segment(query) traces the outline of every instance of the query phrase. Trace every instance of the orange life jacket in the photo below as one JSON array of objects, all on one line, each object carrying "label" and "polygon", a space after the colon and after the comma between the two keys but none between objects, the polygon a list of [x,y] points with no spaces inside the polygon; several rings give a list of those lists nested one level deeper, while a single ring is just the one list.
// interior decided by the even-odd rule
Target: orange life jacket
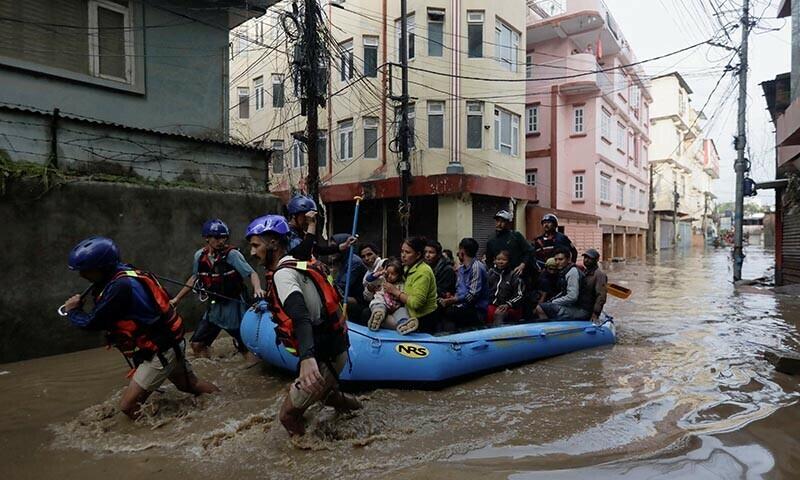
[{"label": "orange life jacket", "polygon": [[313,282],[322,302],[322,309],[323,323],[318,328],[322,328],[333,334],[347,335],[347,327],[341,302],[342,298],[332,281],[328,270],[324,263],[312,258],[308,261],[292,260],[282,262],[275,271],[268,271],[266,275],[267,287],[267,298],[274,323],[275,321],[276,342],[284,345],[287,351],[295,356],[299,355],[299,343],[295,335],[293,320],[285,311],[280,301],[274,279],[275,272],[285,268],[291,268],[305,275]]},{"label": "orange life jacket", "polygon": [[[217,252],[217,257],[215,261],[211,261],[210,254],[212,253],[208,247],[204,248],[198,260],[198,277],[204,289],[231,298],[239,298],[243,290],[243,279],[236,269],[231,266],[227,261],[227,257],[232,250],[237,250],[232,246],[227,246],[221,252]],[[229,300],[220,297],[216,297],[211,300],[224,302]]]},{"label": "orange life jacket", "polygon": [[[132,358],[139,363],[171,348],[175,348],[183,339],[185,332],[182,319],[169,303],[170,296],[151,274],[133,269],[126,269],[116,273],[108,285],[123,277],[129,277],[134,278],[143,285],[150,295],[160,314],[160,318],[152,324],[148,325],[132,319],[120,319],[115,321],[107,336],[108,344],[115,346],[127,357]],[[95,300],[99,301],[103,294],[102,291]]]}]

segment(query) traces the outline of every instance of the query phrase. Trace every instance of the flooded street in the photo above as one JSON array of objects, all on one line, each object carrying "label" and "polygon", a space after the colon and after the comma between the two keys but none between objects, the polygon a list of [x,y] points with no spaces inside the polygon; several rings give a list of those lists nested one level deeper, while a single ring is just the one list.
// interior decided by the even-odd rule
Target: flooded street
[{"label": "flooded street", "polygon": [[[99,349],[0,366],[0,400],[5,407],[0,423],[0,459],[6,479],[65,478],[125,480],[153,473],[209,478],[374,478],[536,479],[541,478],[797,478],[800,474],[800,413],[798,379],[777,373],[761,356],[764,348],[797,348],[800,298],[756,291],[734,291],[728,251],[666,253],[645,265],[612,265],[608,278],[635,291],[629,300],[610,299],[606,310],[616,318],[618,345],[579,352],[484,376],[440,391],[379,390],[362,394],[365,410],[339,417],[330,409],[311,408],[309,433],[293,444],[274,418],[289,378],[265,367],[244,369],[226,339],[218,341],[217,358],[193,360],[194,369],[223,388],[220,395],[196,399],[177,392],[171,385],[151,398],[144,417],[134,424],[115,410],[127,370],[118,354]],[[743,276],[750,279],[767,273],[772,254],[750,246]]]}]

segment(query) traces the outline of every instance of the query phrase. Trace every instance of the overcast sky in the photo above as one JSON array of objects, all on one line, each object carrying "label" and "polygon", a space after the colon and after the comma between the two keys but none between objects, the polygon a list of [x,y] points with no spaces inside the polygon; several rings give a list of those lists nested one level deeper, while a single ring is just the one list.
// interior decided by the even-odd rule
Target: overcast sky
[{"label": "overcast sky", "polygon": [[[732,10],[741,7],[741,0],[605,0],[612,13],[639,60],[655,57],[707,39],[721,31],[721,26],[714,15],[709,3],[722,4],[722,23],[726,24],[740,18],[740,12]],[[752,165],[751,175],[757,182],[774,178],[774,129],[768,114],[760,83],[772,79],[778,74],[790,71],[790,57],[791,23],[782,19],[775,19],[778,0],[751,1],[751,13],[757,17],[765,17],[750,37],[747,119],[748,125],[748,140]],[[709,119],[706,134],[715,141],[721,158],[720,179],[715,182],[714,191],[721,202],[733,200],[735,189],[735,174],[733,168],[736,153],[732,145],[732,138],[736,133],[738,82],[734,74],[728,73],[706,107],[705,114]],[[703,46],[689,52],[644,64],[645,71],[651,75],[679,71],[693,90],[692,104],[697,111],[701,109],[722,73],[721,69],[733,53],[723,49]],[[757,198],[764,205],[774,205],[774,191],[761,191]],[[737,47],[741,40],[741,29],[730,30],[731,39]],[[721,41],[730,43],[727,37],[721,34]],[[777,31],[766,31],[767,28],[781,28]],[[731,64],[738,65],[738,57]]]}]

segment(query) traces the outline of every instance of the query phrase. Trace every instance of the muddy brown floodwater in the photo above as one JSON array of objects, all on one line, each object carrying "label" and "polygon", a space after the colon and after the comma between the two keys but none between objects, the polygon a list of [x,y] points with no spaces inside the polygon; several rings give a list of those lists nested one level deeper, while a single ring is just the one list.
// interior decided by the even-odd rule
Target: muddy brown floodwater
[{"label": "muddy brown floodwater", "polygon": [[[170,385],[148,403],[145,417],[132,424],[115,409],[124,382],[125,369],[118,355],[99,349],[0,366],[0,472],[8,479],[76,478],[125,480],[155,473],[199,479],[346,478],[560,479],[565,478],[800,478],[800,417],[798,380],[776,372],[760,355],[766,347],[797,348],[800,301],[797,297],[733,288],[728,252],[711,250],[663,255],[643,265],[613,265],[609,272],[610,279],[635,290],[629,301],[610,300],[607,309],[616,318],[618,345],[579,352],[488,375],[439,391],[376,390],[362,395],[365,410],[339,417],[330,409],[312,408],[310,429],[305,438],[292,443],[274,418],[288,378],[263,366],[245,370],[225,339],[213,359],[194,360],[195,369],[221,386],[222,394],[196,399],[179,393]],[[758,277],[769,270],[771,253],[749,247],[744,277]]]}]

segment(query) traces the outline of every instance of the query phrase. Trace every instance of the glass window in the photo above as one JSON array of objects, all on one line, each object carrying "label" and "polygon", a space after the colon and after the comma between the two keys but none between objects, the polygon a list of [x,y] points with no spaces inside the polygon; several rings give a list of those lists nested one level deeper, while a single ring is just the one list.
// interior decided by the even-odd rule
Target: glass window
[{"label": "glass window", "polygon": [[539,106],[532,106],[526,108],[526,134],[535,133],[539,132]]},{"label": "glass window", "polygon": [[517,72],[517,54],[519,46],[519,34],[501,21],[497,20],[495,31],[495,56],[503,69],[512,72]]},{"label": "glass window", "polygon": [[533,61],[533,56],[531,55],[526,55],[526,65],[525,67],[526,79],[532,79],[533,77],[534,68]]},{"label": "glass window", "polygon": [[340,80],[345,82],[353,78],[353,41],[349,41],[341,44],[339,49],[341,54],[340,65]]},{"label": "glass window", "polygon": [[483,102],[467,102],[467,148],[476,149],[482,148],[483,128]]},{"label": "glass window", "polygon": [[585,110],[583,106],[577,106],[573,108],[573,133],[584,133],[585,129]]},{"label": "glass window", "polygon": [[629,208],[632,209],[636,209],[637,205],[637,189],[635,185],[629,185]]},{"label": "glass window", "polygon": [[126,83],[132,83],[133,55],[133,32],[128,7],[115,3],[90,1],[88,17],[89,34],[89,55],[90,71],[93,76],[122,81]]},{"label": "glass window", "polygon": [[326,167],[328,154],[327,143],[328,138],[327,131],[318,131],[317,148],[317,159],[319,167]]},{"label": "glass window", "polygon": [[428,111],[428,148],[444,148],[444,102],[440,101],[427,101]]},{"label": "glass window", "polygon": [[273,151],[271,158],[271,162],[273,167],[273,173],[282,173],[284,169],[284,144],[283,140],[271,140],[271,148]]},{"label": "glass window", "polygon": [[364,158],[368,158],[373,159],[378,157],[378,132],[379,120],[375,117],[365,117],[363,121],[364,123]]},{"label": "glass window", "polygon": [[643,189],[639,191],[640,194],[639,199],[640,197],[639,208],[640,210],[645,211],[647,210],[647,200],[646,193]]},{"label": "glass window", "polygon": [[443,54],[444,41],[443,36],[443,30],[445,15],[445,11],[441,9],[428,9],[428,56],[435,57],[441,57]]},{"label": "glass window", "polygon": [[[363,36],[364,56],[364,77],[377,77],[378,51],[379,41],[378,36]],[[352,52],[351,54],[351,62],[352,60]]]},{"label": "glass window", "polygon": [[526,170],[526,184],[529,186],[534,186],[536,185],[537,173],[537,169]]},{"label": "glass window", "polygon": [[584,199],[584,174],[575,174],[573,178],[573,184],[574,188],[573,193],[573,199],[578,200]]},{"label": "glass window", "polygon": [[483,58],[483,35],[484,11],[467,11],[468,35],[468,58]]},{"label": "glass window", "polygon": [[249,87],[237,87],[238,99],[238,115],[240,119],[249,119]]},{"label": "glass window", "polygon": [[617,122],[617,148],[624,151],[626,146],[627,138],[627,130],[624,124]]},{"label": "glass window", "polygon": [[253,80],[255,97],[255,111],[261,110],[264,106],[264,92],[263,77],[259,76]]},{"label": "glass window", "polygon": [[600,197],[601,201],[610,202],[610,189],[611,177],[601,172],[600,181]]},{"label": "glass window", "polygon": [[[415,15],[407,15],[408,51],[407,49],[408,60],[411,60],[415,58]],[[395,23],[396,31],[397,49],[398,61],[400,61],[399,55],[400,57],[401,24],[401,20],[397,20]]]},{"label": "glass window", "polygon": [[601,136],[605,138],[610,141],[612,140],[611,135],[611,114],[604,108],[602,108],[601,113]]},{"label": "glass window", "polygon": [[494,112],[495,134],[495,150],[507,155],[515,156],[518,152],[519,120],[518,116],[504,110],[496,108]]},{"label": "glass window", "polygon": [[284,105],[284,94],[283,75],[277,74],[272,74],[272,104],[273,108],[282,108]]},{"label": "glass window", "polygon": [[[297,169],[303,167],[305,164],[305,160],[304,145],[302,141],[296,138],[293,140],[292,153],[292,168]],[[302,135],[302,132],[298,134]]]},{"label": "glass window", "polygon": [[348,121],[339,122],[338,126],[339,136],[339,160],[350,160],[353,156],[353,120],[346,120]]},{"label": "glass window", "polygon": [[625,205],[624,199],[625,201],[625,183],[618,180],[617,185],[617,204],[621,206]]}]

